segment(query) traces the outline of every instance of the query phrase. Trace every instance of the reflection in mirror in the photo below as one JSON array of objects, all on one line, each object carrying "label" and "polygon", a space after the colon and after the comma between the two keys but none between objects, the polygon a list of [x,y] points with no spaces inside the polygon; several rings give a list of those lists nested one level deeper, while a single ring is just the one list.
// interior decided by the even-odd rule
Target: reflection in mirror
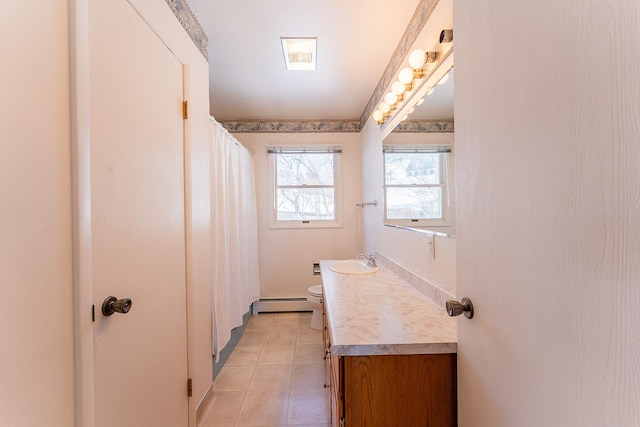
[{"label": "reflection in mirror", "polygon": [[384,161],[384,216],[386,225],[415,230],[448,237],[455,237],[455,203],[453,135],[453,89],[454,85],[453,68],[427,93],[429,93],[408,117],[398,124],[396,128],[386,136],[383,143]]}]

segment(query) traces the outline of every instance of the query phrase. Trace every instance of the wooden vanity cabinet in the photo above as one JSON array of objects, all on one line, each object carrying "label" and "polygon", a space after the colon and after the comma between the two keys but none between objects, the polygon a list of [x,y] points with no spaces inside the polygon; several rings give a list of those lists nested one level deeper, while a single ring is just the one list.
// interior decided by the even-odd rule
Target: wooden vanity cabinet
[{"label": "wooden vanity cabinet", "polygon": [[337,356],[332,354],[327,322],[325,317],[325,346],[330,376],[332,427],[409,427],[413,426],[450,427],[457,426],[457,392],[456,353],[437,354],[383,355],[361,356]]}]

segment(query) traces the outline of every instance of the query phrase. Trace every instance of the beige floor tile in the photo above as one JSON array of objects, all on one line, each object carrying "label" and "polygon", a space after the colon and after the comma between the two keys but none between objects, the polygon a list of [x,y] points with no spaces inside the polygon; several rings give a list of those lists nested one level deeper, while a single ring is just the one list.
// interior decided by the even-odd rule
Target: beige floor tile
[{"label": "beige floor tile", "polygon": [[259,358],[261,353],[262,347],[235,347],[225,364],[225,366],[252,366],[257,364]]},{"label": "beige floor tile", "polygon": [[298,330],[297,345],[314,344],[323,344],[323,338],[322,331],[310,329],[306,330],[302,329]]},{"label": "beige floor tile", "polygon": [[309,424],[313,423],[320,424],[325,424],[331,422],[330,407],[330,397],[329,390],[292,390],[290,395],[288,413],[288,424]]},{"label": "beige floor tile", "polygon": [[255,315],[250,317],[249,321],[244,331],[249,331],[268,330],[271,326],[273,320],[275,316],[269,313],[270,314],[261,314]]},{"label": "beige floor tile", "polygon": [[262,351],[259,357],[258,364],[262,365],[271,364],[291,364],[293,363],[295,347],[292,345],[283,346],[269,345],[265,345],[262,349]]},{"label": "beige floor tile", "polygon": [[312,363],[310,364],[294,364],[293,367],[291,387],[293,389],[324,389],[325,381],[325,363]]},{"label": "beige floor tile", "polygon": [[299,319],[295,318],[277,318],[273,320],[271,327],[272,330],[276,329],[279,330],[290,330],[295,331],[298,329]]},{"label": "beige floor tile", "polygon": [[308,345],[297,345],[295,348],[294,360],[293,363],[324,363],[324,346],[320,344],[312,344]]},{"label": "beige floor tile", "polygon": [[310,325],[311,320],[312,316],[312,312],[304,312],[306,313],[301,313],[298,319],[298,326],[299,328],[304,327],[309,327]]},{"label": "beige floor tile", "polygon": [[275,319],[281,319],[285,318],[290,319],[298,319],[299,315],[299,312],[281,312],[279,313],[275,313]]},{"label": "beige floor tile", "polygon": [[248,387],[248,390],[281,390],[291,388],[291,381],[292,365],[256,365],[254,372]]},{"label": "beige floor tile", "polygon": [[233,426],[238,415],[246,392],[213,392],[207,411],[198,427],[210,427]]},{"label": "beige floor tile", "polygon": [[308,313],[269,313],[252,316],[239,343],[230,356],[225,366],[215,380],[213,388],[214,394],[208,408],[204,414],[199,427],[224,427],[233,425],[256,426],[282,426],[329,427],[330,417],[323,418],[325,412],[329,414],[329,403],[322,398],[324,391],[324,350],[321,332],[312,330],[307,326],[312,315]]},{"label": "beige floor tile", "polygon": [[332,427],[331,424],[308,424],[304,423],[306,424],[290,424],[274,426],[272,427],[297,427],[295,426],[302,427]]},{"label": "beige floor tile", "polygon": [[243,391],[247,390],[249,384],[253,374],[254,366],[224,366],[214,381],[212,389],[215,391]]},{"label": "beige floor tile", "polygon": [[236,347],[261,347],[265,342],[266,338],[268,334],[268,330],[250,331],[245,330]]},{"label": "beige floor tile", "polygon": [[296,344],[297,337],[298,333],[295,329],[291,330],[287,330],[277,329],[272,327],[266,339],[265,346],[279,346],[288,345],[292,346]]},{"label": "beige floor tile", "polygon": [[310,317],[308,318],[302,318],[298,319],[298,327],[299,331],[300,329],[304,330],[311,329],[310,325],[311,323],[311,319]]},{"label": "beige floor tile", "polygon": [[236,426],[263,426],[286,425],[287,423],[289,396],[288,390],[284,390],[266,393],[262,391],[250,391],[246,393],[239,415],[236,421]]}]

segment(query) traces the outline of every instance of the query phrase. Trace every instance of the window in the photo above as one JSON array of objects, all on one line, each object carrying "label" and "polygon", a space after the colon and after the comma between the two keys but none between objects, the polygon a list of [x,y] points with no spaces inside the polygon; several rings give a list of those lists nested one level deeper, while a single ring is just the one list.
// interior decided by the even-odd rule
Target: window
[{"label": "window", "polygon": [[286,147],[268,147],[268,152],[272,157],[271,167],[272,171],[271,176],[274,184],[272,195],[271,228],[305,228],[340,227],[339,188],[341,147],[323,147],[298,148]]},{"label": "window", "polygon": [[392,224],[408,226],[449,226],[448,220],[450,203],[448,183],[449,179],[448,170],[448,153],[452,152],[450,146],[427,147],[385,146],[383,150],[384,154],[384,162],[385,222]]}]

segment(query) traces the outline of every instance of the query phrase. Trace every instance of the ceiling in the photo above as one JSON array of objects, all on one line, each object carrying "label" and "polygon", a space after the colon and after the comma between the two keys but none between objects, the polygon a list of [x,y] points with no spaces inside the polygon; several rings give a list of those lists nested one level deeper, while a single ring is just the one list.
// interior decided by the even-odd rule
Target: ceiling
[{"label": "ceiling", "polygon": [[[209,37],[210,85],[211,114],[219,121],[226,120],[359,120],[418,4],[417,0],[187,0]],[[317,37],[317,71],[286,71],[279,37]]]}]

